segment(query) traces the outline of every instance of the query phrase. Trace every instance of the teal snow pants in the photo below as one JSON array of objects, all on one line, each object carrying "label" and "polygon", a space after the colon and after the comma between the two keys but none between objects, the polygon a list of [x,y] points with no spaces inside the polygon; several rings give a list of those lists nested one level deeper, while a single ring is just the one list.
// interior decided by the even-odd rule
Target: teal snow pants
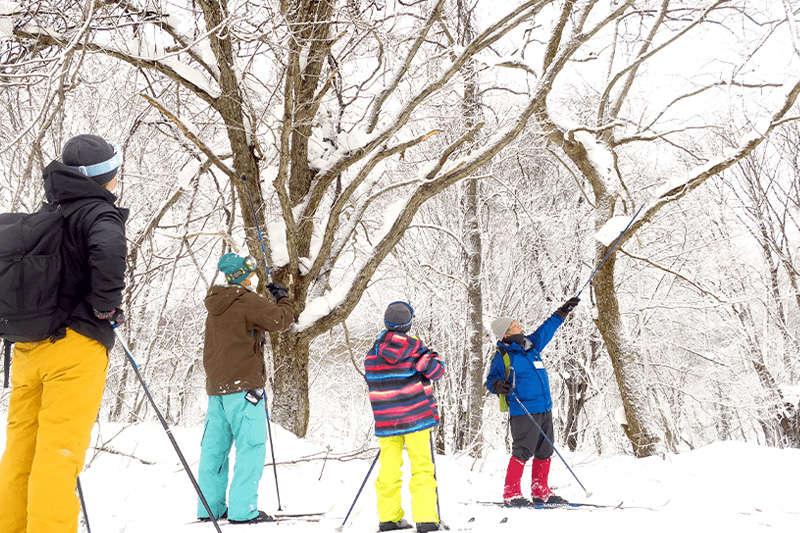
[{"label": "teal snow pants", "polygon": [[[226,395],[210,396],[201,445],[201,452],[198,481],[201,490],[215,517],[219,518],[227,510],[229,519],[241,521],[250,520],[258,515],[258,489],[265,463],[267,439],[265,401],[263,397],[255,405],[246,399],[247,391]],[[236,447],[235,461],[227,506],[226,504],[229,472],[229,453],[234,442]],[[208,518],[208,513],[199,498],[197,518]]]}]

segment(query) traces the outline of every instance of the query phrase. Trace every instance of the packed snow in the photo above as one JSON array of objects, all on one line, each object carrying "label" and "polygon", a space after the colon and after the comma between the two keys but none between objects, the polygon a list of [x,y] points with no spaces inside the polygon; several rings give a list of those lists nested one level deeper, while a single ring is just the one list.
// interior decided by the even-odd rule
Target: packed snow
[{"label": "packed snow", "polygon": [[606,246],[610,246],[627,228],[627,226],[632,222],[632,217],[626,216],[615,216],[610,219],[596,232],[595,236],[596,240]]},{"label": "packed snow", "polygon": [[178,184],[181,189],[188,190],[191,185],[191,181],[198,173],[203,163],[195,159],[190,159],[187,163],[180,171],[177,177]]},{"label": "packed snow", "polygon": [[404,198],[390,204],[384,208],[382,228],[373,236],[373,243],[380,243],[383,239],[390,231],[397,220],[401,215],[408,202],[408,199]]},{"label": "packed snow", "polygon": [[[590,493],[589,498],[555,454],[550,483],[557,493],[573,501],[629,506],[621,509],[510,509],[474,503],[478,501],[499,501],[508,456],[502,446],[486,449],[486,457],[476,460],[465,455],[436,456],[441,518],[453,531],[462,528],[485,532],[580,531],[718,532],[739,533],[800,531],[797,475],[800,470],[800,449],[776,449],[749,443],[727,441],[675,455],[638,459],[631,456],[599,456],[589,452],[561,453]],[[193,523],[196,517],[196,494],[163,428],[156,421],[125,426],[101,422],[95,429],[85,469],[80,478],[92,531],[108,533],[215,532],[212,523]],[[286,512],[325,511],[318,522],[292,521],[244,526],[221,525],[222,530],[306,532],[331,532],[341,525],[377,452],[376,441],[356,459],[340,460],[336,457],[352,453],[359,445],[343,442],[322,444],[297,438],[273,423],[272,428],[282,511]],[[342,531],[355,533],[375,532],[378,524],[374,485],[376,466]],[[202,426],[170,428],[196,475]],[[268,448],[267,463],[260,486],[260,508],[270,513],[278,510],[275,481]],[[408,487],[408,461],[404,466],[403,501],[408,520],[412,520]],[[5,431],[0,438],[0,449],[5,447]]]},{"label": "packed snow", "polygon": [[345,300],[350,289],[350,285],[344,284],[336,287],[324,295],[314,299],[306,305],[305,309],[299,314],[295,328],[299,331],[301,331],[311,326],[316,321],[326,316],[335,308],[342,304]]}]

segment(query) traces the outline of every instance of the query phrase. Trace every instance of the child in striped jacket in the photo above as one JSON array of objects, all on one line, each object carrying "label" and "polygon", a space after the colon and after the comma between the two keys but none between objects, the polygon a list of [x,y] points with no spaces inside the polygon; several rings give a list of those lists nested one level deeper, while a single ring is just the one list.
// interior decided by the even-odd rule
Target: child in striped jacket
[{"label": "child in striped jacket", "polygon": [[401,480],[402,452],[405,445],[411,464],[412,477],[410,483],[412,502],[412,514],[418,532],[437,531],[439,527],[434,466],[432,458],[431,429],[439,424],[438,408],[432,393],[432,382],[441,378],[444,372],[444,365],[437,353],[432,351],[418,339],[408,335],[414,315],[413,309],[407,302],[392,302],[385,311],[384,322],[387,329],[381,333],[365,358],[365,374],[376,424],[375,431],[380,447],[380,466],[376,485],[380,531],[388,531],[412,527],[403,519],[404,514],[401,503]]}]

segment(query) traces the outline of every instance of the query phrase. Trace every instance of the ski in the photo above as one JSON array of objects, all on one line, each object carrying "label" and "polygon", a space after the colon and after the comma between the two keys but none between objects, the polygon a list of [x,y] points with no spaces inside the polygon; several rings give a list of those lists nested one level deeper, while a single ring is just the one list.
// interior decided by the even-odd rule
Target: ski
[{"label": "ski", "polygon": [[549,503],[548,503],[544,503],[532,504],[529,508],[538,509],[567,508],[582,508],[605,509],[619,509],[623,508],[623,501],[616,505],[604,504],[596,504],[580,502]]},{"label": "ski", "polygon": [[477,503],[481,505],[495,506],[507,509],[594,509],[622,509],[624,501],[616,505],[606,504],[597,504],[580,502],[558,503],[549,504],[547,503],[532,504],[525,506],[507,506],[504,502],[486,501],[478,501]]},{"label": "ski", "polygon": [[313,511],[300,512],[286,511],[275,511],[270,514],[277,518],[287,519],[294,518],[304,518],[321,517],[329,512],[333,509],[332,505],[331,508],[327,510]]},{"label": "ski", "polygon": [[[475,530],[482,531],[486,530],[483,528],[473,528],[476,522],[476,517],[471,517],[464,525],[449,525],[442,522],[439,523],[439,531],[448,531],[456,533],[463,531],[471,531]],[[413,524],[409,524],[406,528],[395,530],[390,530],[399,533],[404,533],[407,531],[411,533],[415,531]],[[381,533],[379,530],[375,533]],[[503,521],[499,522],[503,524]]]},{"label": "ski", "polygon": [[540,503],[517,507],[509,506],[503,502],[491,501],[477,501],[476,504],[501,507],[507,509],[583,509],[587,510],[592,509],[606,509],[610,510],[617,509],[634,509],[657,510],[657,507],[634,505],[625,505],[623,500],[617,504],[599,504],[584,502],[552,503]]},{"label": "ski", "polygon": [[[290,513],[279,511],[269,514],[275,519],[274,522],[291,522],[295,521],[302,522],[319,522],[328,511],[301,513]],[[235,524],[230,522],[226,519],[217,519],[217,523],[221,526],[234,525],[243,525],[238,523]],[[198,519],[187,523],[188,524],[211,524],[211,521],[207,520],[202,521]],[[261,524],[267,524],[271,522],[261,522]]]}]

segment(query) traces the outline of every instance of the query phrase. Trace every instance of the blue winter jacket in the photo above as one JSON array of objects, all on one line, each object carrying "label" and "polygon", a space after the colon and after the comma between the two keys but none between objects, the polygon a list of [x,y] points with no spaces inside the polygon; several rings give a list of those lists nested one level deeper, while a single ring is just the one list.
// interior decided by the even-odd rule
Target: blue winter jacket
[{"label": "blue winter jacket", "polygon": [[[511,370],[509,377],[514,391],[519,399],[530,413],[541,413],[551,411],[552,405],[548,375],[540,353],[549,342],[558,328],[563,322],[562,318],[554,313],[531,334],[526,337],[527,341],[525,347],[521,347],[515,342],[508,344],[498,340],[498,350],[493,358],[485,384],[486,388],[493,393],[492,385],[495,380],[505,380],[505,367],[501,348],[509,354]],[[518,402],[509,394],[509,413],[513,416],[526,414]]]}]

